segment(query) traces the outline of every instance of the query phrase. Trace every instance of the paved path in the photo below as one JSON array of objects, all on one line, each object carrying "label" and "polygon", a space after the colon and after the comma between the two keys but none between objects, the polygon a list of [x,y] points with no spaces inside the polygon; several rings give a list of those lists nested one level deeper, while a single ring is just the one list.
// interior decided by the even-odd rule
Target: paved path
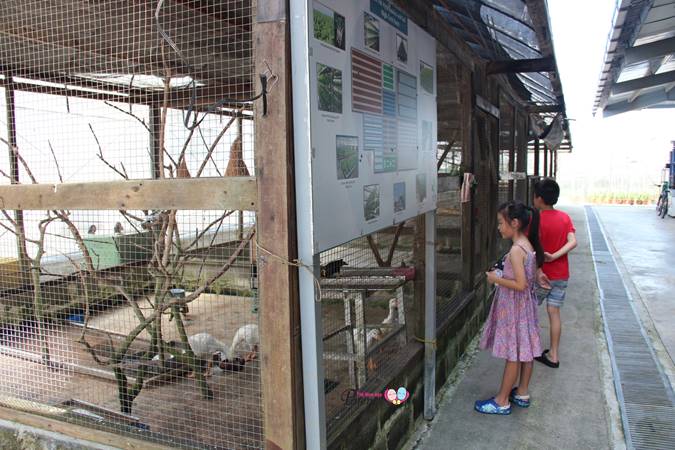
[{"label": "paved path", "polygon": [[[564,208],[572,217],[576,225],[579,245],[571,256],[571,278],[566,303],[562,310],[563,326],[560,369],[555,370],[536,363],[531,388],[533,403],[529,409],[516,409],[512,415],[504,417],[484,416],[473,411],[474,400],[493,396],[498,388],[504,363],[483,351],[477,354],[452,394],[448,393],[441,402],[437,416],[430,424],[423,423],[407,446],[422,450],[451,449],[599,449],[616,448],[616,434],[609,431],[616,422],[616,399],[612,397],[611,377],[607,374],[606,356],[599,312],[597,287],[583,208],[578,207]],[[544,346],[548,345],[548,322],[544,308],[540,308],[540,321]]]},{"label": "paved path", "polygon": [[670,358],[670,363],[675,360],[675,329],[673,322],[675,315],[675,219],[668,217],[660,219],[652,207],[604,206],[595,208],[608,239],[617,251],[625,269],[637,290],[642,301],[646,307],[651,320]]}]

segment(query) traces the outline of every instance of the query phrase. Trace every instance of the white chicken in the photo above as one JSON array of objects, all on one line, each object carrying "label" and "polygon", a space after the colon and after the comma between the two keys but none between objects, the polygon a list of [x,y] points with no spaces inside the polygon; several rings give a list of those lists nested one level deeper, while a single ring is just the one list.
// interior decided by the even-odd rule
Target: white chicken
[{"label": "white chicken", "polygon": [[234,358],[242,358],[243,353],[243,361],[250,361],[256,358],[260,342],[259,335],[259,329],[257,324],[248,324],[239,328],[235,334],[229,351],[229,355]]}]

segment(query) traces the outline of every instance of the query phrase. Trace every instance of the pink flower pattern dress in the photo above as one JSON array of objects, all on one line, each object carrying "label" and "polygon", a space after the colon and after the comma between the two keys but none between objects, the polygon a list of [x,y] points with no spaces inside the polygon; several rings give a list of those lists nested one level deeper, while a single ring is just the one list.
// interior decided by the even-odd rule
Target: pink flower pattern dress
[{"label": "pink flower pattern dress", "polygon": [[[495,296],[480,343],[480,349],[491,349],[493,356],[511,361],[526,362],[531,361],[542,353],[539,330],[537,311],[537,303],[534,291],[536,275],[536,262],[535,253],[522,248],[527,254],[525,265],[527,288],[520,292],[497,285]],[[515,278],[509,255],[504,260],[503,278],[514,280]]]}]

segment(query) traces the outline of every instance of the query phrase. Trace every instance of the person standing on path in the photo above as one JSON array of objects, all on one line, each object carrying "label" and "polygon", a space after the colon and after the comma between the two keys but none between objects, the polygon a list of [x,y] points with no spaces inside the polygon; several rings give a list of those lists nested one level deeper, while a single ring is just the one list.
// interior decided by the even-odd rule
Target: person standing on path
[{"label": "person standing on path", "polygon": [[[534,209],[526,206],[522,203],[510,201],[500,206],[498,213],[498,230],[503,238],[511,240],[513,244],[503,263],[503,270],[496,269],[486,273],[488,282],[497,285],[495,296],[480,343],[481,349],[490,349],[495,357],[506,359],[500,390],[497,395],[489,399],[475,402],[474,409],[483,414],[507,415],[511,413],[511,402],[521,407],[529,407],[530,403],[528,388],[533,369],[533,359],[541,354],[541,347],[534,289],[537,269],[543,264],[544,256],[539,240],[539,213]],[[514,386],[520,375],[518,386]]]},{"label": "person standing on path", "polygon": [[540,278],[537,290],[537,295],[540,305],[546,299],[550,328],[550,349],[545,350],[536,360],[552,368],[558,368],[560,364],[559,359],[559,347],[562,327],[561,322],[560,309],[564,302],[569,276],[568,253],[574,249],[577,245],[574,225],[569,215],[554,208],[558,200],[560,192],[559,186],[555,180],[547,178],[535,182],[533,204],[540,212],[541,219],[540,230],[540,239],[544,252],[545,262],[542,268],[544,276]]}]

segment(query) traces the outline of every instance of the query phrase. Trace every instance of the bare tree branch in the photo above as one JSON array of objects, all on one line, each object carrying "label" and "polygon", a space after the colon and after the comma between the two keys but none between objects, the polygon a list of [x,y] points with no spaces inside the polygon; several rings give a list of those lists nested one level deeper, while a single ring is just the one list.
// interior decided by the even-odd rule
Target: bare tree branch
[{"label": "bare tree branch", "polygon": [[[235,121],[237,119],[236,115],[231,118],[212,143],[208,150],[207,155],[201,164],[199,169],[197,172],[196,177],[200,177],[200,176],[204,169],[217,145],[220,141],[229,128]],[[243,108],[238,110],[238,114],[242,112]]]},{"label": "bare tree branch", "polygon": [[101,145],[97,136],[93,129],[92,125],[88,124],[91,131],[98,146],[99,152],[98,156],[100,160],[115,172],[119,175],[125,179],[128,179],[128,176],[124,173],[118,170],[115,166],[111,164],[104,158]]},{"label": "bare tree branch", "polygon": [[7,145],[11,152],[15,154],[20,163],[22,164],[33,184],[38,184],[30,169],[26,162],[19,152],[17,147],[11,144],[6,140],[4,138],[0,138],[0,140]]},{"label": "bare tree branch", "polygon": [[50,141],[48,139],[48,144],[52,155],[56,166],[59,179],[61,183],[63,183],[63,179],[58,161],[55,155],[55,154],[54,150]]}]

